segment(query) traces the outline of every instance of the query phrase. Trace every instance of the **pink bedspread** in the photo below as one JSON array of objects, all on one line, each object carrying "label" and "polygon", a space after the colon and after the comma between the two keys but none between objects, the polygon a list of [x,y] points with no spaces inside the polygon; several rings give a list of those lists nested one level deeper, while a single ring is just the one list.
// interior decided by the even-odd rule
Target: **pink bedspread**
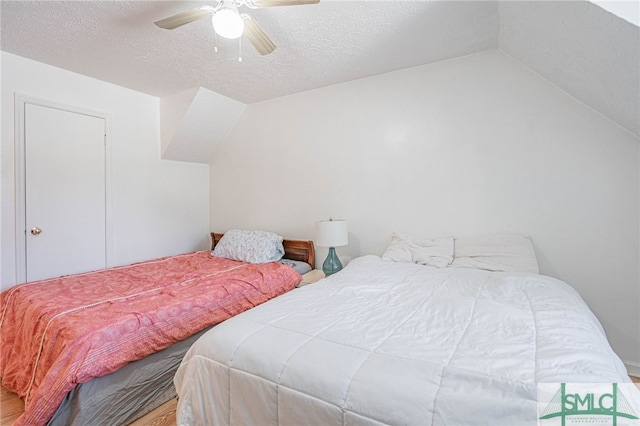
[{"label": "pink bedspread", "polygon": [[0,294],[0,374],[3,386],[25,399],[25,412],[14,425],[42,425],[49,420],[67,393],[78,384],[111,373],[129,362],[145,357],[193,334],[294,288],[302,277],[292,269],[276,262],[257,265],[212,257],[208,251],[159,259],[122,267],[24,284],[10,288]]}]

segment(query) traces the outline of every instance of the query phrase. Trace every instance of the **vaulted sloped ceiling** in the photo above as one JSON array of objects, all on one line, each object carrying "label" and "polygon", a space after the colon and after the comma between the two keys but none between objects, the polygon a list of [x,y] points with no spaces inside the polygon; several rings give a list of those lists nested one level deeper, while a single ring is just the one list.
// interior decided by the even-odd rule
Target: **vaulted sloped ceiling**
[{"label": "vaulted sloped ceiling", "polygon": [[279,48],[270,55],[260,57],[246,41],[242,45],[242,62],[238,62],[238,42],[217,38],[218,53],[214,52],[215,41],[209,20],[203,19],[172,31],[156,28],[154,21],[204,3],[188,1],[5,1],[0,2],[1,42],[2,50],[163,98],[200,87],[245,104],[409,67],[430,63],[498,47],[519,60],[581,101],[640,136],[640,28],[585,0],[567,1],[412,1],[359,1],[325,0],[313,5],[246,10],[272,38]]},{"label": "vaulted sloped ceiling", "polygon": [[640,28],[605,11],[595,4],[586,1],[554,2],[499,2],[500,25],[499,47],[576,98],[615,121],[635,134],[640,136]]},{"label": "vaulted sloped ceiling", "polygon": [[213,156],[218,146],[232,129],[245,107],[244,104],[203,88],[197,88],[165,97],[160,100],[160,119],[162,158],[172,160],[208,164]]}]

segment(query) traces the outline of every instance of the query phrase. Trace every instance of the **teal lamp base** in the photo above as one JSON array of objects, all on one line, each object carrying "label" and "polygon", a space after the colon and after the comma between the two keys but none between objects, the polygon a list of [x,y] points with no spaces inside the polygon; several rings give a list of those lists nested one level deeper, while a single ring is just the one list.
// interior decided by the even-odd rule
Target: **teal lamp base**
[{"label": "teal lamp base", "polygon": [[343,267],[335,251],[335,247],[330,247],[328,255],[326,259],[323,264],[323,271],[325,276],[329,276],[335,273],[340,271]]}]

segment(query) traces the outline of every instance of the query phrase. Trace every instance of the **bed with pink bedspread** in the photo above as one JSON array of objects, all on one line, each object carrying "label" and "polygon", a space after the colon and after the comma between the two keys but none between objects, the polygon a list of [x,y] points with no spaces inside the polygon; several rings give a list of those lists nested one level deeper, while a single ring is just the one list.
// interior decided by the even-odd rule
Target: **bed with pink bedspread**
[{"label": "bed with pink bedspread", "polygon": [[35,425],[46,424],[66,396],[76,385],[113,372],[129,363],[157,352],[202,330],[292,289],[299,283],[301,276],[291,268],[276,262],[254,264],[215,257],[208,250],[99,271],[18,285],[3,292],[0,298],[0,374],[3,386],[19,395],[25,402],[25,411],[15,424]]}]

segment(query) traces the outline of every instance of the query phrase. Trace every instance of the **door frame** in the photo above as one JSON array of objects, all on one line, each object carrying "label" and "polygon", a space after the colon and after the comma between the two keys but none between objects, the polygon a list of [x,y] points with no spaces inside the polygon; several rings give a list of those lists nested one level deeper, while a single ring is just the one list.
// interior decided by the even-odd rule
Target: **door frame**
[{"label": "door frame", "polygon": [[110,114],[48,100],[15,93],[14,98],[15,124],[14,142],[15,148],[15,247],[16,271],[16,283],[25,283],[27,274],[27,257],[26,253],[27,245],[26,212],[26,188],[25,121],[25,109],[27,104],[31,104],[94,117],[105,120],[105,263],[107,267],[111,264],[113,244],[112,240],[111,189],[111,137],[112,119]]}]

